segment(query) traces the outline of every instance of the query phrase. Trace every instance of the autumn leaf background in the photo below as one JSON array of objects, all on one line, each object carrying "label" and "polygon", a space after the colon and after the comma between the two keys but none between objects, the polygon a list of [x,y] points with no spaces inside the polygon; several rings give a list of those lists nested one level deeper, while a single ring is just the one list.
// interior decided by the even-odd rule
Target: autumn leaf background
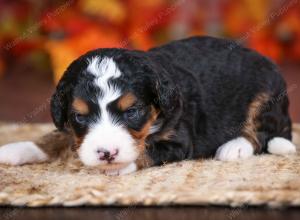
[{"label": "autumn leaf background", "polygon": [[150,0],[31,0],[20,0],[16,1],[0,0],[0,80],[12,73],[17,68],[18,75],[25,74],[29,76],[32,72],[36,72],[40,75],[47,74],[51,79],[51,83],[55,85],[70,62],[82,54],[89,50],[101,47],[118,47],[145,50],[154,46],[163,44],[171,40],[197,35],[207,35],[234,39],[240,44],[254,49],[271,58],[280,65],[288,63],[300,63],[300,0]]}]

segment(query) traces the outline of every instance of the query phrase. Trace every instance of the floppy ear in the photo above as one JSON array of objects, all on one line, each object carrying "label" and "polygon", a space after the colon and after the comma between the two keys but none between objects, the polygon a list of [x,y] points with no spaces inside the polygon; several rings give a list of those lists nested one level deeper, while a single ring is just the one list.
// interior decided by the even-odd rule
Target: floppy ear
[{"label": "floppy ear", "polygon": [[83,56],[78,58],[78,59],[73,61],[68,67],[64,73],[58,84],[56,88],[56,90],[51,99],[50,107],[52,119],[55,125],[59,130],[63,130],[66,128],[66,124],[68,121],[68,111],[69,105],[71,101],[73,91],[76,84],[78,80],[78,75],[85,69],[87,64],[85,63],[83,59],[84,55]]},{"label": "floppy ear", "polygon": [[182,111],[182,97],[181,93],[179,89],[175,83],[171,78],[169,73],[166,73],[164,70],[164,73],[160,72],[160,74],[157,74],[157,79],[155,83],[155,89],[156,97],[155,101],[157,105],[158,105],[166,120],[164,127],[171,127],[171,126],[176,124],[181,115]]},{"label": "floppy ear", "polygon": [[154,103],[160,110],[160,111],[164,116],[165,122],[163,127],[168,127],[176,124],[182,112],[182,97],[181,93],[176,84],[170,76],[174,76],[175,71],[179,71],[177,67],[170,63],[165,62],[164,65],[161,65],[160,58],[156,59],[151,58],[142,51],[130,51],[130,54],[127,59],[133,64],[138,65],[138,69],[143,69],[141,74],[146,75],[146,79],[143,78],[143,81],[151,82],[147,85],[150,85],[150,89],[154,99]]},{"label": "floppy ear", "polygon": [[51,99],[50,107],[51,109],[51,113],[52,119],[56,127],[60,130],[64,130],[66,124],[68,120],[68,111],[69,101],[71,94],[73,90],[73,80],[68,76],[70,75],[67,70],[59,82],[56,88],[56,90]]}]

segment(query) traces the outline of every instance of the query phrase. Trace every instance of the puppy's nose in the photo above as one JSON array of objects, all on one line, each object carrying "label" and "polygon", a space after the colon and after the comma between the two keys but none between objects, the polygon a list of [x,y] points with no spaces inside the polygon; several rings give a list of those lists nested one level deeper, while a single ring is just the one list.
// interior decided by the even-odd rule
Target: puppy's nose
[{"label": "puppy's nose", "polygon": [[118,149],[115,149],[110,151],[103,149],[98,149],[97,152],[99,155],[99,159],[101,160],[105,160],[109,162],[113,161],[118,154],[119,150],[118,152]]}]

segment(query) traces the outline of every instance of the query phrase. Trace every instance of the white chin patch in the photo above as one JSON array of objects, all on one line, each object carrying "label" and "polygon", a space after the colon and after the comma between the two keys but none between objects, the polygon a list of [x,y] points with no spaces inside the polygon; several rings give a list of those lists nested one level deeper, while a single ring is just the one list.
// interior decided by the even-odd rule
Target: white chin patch
[{"label": "white chin patch", "polygon": [[124,175],[134,172],[137,170],[137,167],[135,163],[133,162],[131,163],[127,166],[121,169],[117,170],[106,170],[105,173],[107,175],[113,176]]},{"label": "white chin patch", "polygon": [[242,137],[238,137],[238,138],[232,140],[226,143],[219,147],[216,153],[215,158],[218,160],[227,161],[231,161],[239,159],[244,159],[250,157],[254,154],[254,150],[252,145],[246,138]]},{"label": "white chin patch", "polygon": [[34,163],[46,161],[48,157],[37,145],[32,142],[18,142],[14,143],[11,143],[0,147],[0,163],[12,165],[21,165],[29,163]]},{"label": "white chin patch", "polygon": [[134,161],[138,158],[138,153],[135,141],[125,128],[115,125],[107,125],[100,123],[91,129],[85,137],[79,149],[78,153],[82,163],[88,166],[106,165],[107,161],[99,159],[99,155],[96,150],[103,149],[109,151],[113,151],[117,148],[118,153],[112,163],[129,163]]},{"label": "white chin patch", "polygon": [[295,154],[296,152],[296,146],[290,141],[284,138],[278,137],[276,137],[272,139],[268,142],[268,151],[269,153],[278,155]]}]

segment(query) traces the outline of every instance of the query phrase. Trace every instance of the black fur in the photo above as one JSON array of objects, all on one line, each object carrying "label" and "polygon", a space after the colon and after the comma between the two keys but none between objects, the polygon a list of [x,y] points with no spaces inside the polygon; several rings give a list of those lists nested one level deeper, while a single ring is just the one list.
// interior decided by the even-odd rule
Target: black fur
[{"label": "black fur", "polygon": [[[146,52],[121,49],[100,49],[89,52],[73,62],[67,70],[57,87],[56,93],[53,97],[51,104],[52,115],[55,125],[60,129],[64,129],[68,124],[74,129],[78,136],[83,136],[87,131],[88,124],[101,114],[96,104],[95,98],[102,92],[92,85],[93,77],[86,73],[87,59],[95,56],[104,57],[112,57],[122,74],[120,78],[109,81],[112,85],[120,87],[124,93],[129,90],[137,96],[140,104],[141,117],[134,121],[130,122],[123,113],[118,111],[113,103],[110,108],[119,123],[123,123],[130,128],[136,130],[140,129],[149,116],[150,104],[161,110],[156,123],[161,125],[160,129],[146,138],[147,152],[156,165],[167,162],[204,157],[212,157],[219,146],[230,140],[242,135],[243,124],[246,119],[250,104],[258,94],[265,93],[271,97],[259,116],[258,138],[262,148],[259,153],[265,150],[267,141],[276,136],[291,139],[291,123],[288,112],[288,99],[285,93],[286,85],[276,66],[266,58],[253,51],[236,45],[232,48],[232,41],[207,37],[194,37],[185,40],[175,41],[160,47],[154,48]],[[80,122],[80,117],[73,112],[70,105],[74,96],[83,98],[88,101],[92,113],[84,122]],[[161,135],[170,130],[175,132],[169,140],[160,140]]]}]

